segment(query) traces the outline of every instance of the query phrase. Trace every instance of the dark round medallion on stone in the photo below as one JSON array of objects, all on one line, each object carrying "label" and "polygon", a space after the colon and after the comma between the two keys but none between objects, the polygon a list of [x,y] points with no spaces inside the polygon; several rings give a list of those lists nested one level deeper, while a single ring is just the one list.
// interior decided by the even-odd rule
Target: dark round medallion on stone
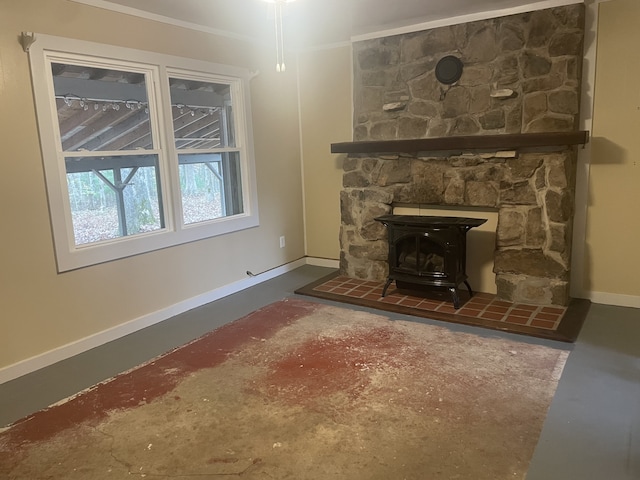
[{"label": "dark round medallion on stone", "polygon": [[461,77],[463,69],[463,63],[459,58],[449,55],[451,56],[446,56],[439,60],[436,66],[435,73],[436,77],[441,83],[449,85],[456,83]]}]

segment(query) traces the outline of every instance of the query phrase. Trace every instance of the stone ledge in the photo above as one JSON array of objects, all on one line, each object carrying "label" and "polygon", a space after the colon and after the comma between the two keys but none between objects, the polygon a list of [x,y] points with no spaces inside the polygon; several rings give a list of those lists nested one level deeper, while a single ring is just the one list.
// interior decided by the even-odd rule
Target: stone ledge
[{"label": "stone ledge", "polygon": [[421,152],[484,150],[491,149],[510,149],[580,145],[585,145],[589,140],[589,131],[574,131],[572,132],[554,132],[514,134],[480,135],[412,139],[406,140],[362,141],[335,143],[331,144],[331,153],[345,153],[349,154],[370,153],[411,153],[415,154]]}]

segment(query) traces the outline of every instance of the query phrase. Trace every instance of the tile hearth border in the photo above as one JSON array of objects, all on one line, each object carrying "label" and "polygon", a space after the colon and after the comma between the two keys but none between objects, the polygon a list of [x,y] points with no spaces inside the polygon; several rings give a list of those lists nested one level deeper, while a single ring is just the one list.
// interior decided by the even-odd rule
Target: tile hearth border
[{"label": "tile hearth border", "polygon": [[446,290],[418,296],[399,291],[392,286],[385,297],[381,297],[383,283],[350,278],[335,272],[295,291],[294,293],[345,303],[419,317],[470,325],[566,342],[574,342],[584,321],[590,304],[588,300],[572,299],[568,307],[532,305],[502,301],[492,294],[478,292],[471,299],[465,289],[460,290],[461,307],[457,310],[453,307],[450,296]]}]

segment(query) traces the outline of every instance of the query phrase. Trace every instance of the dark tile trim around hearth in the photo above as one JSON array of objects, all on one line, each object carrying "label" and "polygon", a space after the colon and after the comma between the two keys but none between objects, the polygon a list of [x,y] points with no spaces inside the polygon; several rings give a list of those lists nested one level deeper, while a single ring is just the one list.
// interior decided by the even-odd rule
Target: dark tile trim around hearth
[{"label": "dark tile trim around hearth", "polygon": [[588,300],[572,299],[568,307],[530,305],[499,300],[495,295],[486,293],[476,293],[471,299],[465,290],[460,290],[461,307],[457,310],[453,308],[449,294],[446,290],[417,293],[396,290],[392,286],[385,297],[381,297],[383,283],[350,278],[335,272],[295,291],[298,294],[425,318],[483,327],[487,328],[566,342],[574,342],[582,326],[590,305]]}]

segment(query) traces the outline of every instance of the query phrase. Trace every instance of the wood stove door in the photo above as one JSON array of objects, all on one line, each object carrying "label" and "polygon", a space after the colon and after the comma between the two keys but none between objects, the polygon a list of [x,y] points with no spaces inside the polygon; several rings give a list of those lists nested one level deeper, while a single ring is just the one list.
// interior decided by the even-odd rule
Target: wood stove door
[{"label": "wood stove door", "polygon": [[430,237],[428,233],[415,233],[406,235],[395,242],[395,251],[393,256],[391,268],[398,273],[408,275],[414,275],[420,277],[427,277],[433,280],[439,279],[442,280],[447,278],[448,274],[446,268],[446,248],[442,243],[434,240]]}]

